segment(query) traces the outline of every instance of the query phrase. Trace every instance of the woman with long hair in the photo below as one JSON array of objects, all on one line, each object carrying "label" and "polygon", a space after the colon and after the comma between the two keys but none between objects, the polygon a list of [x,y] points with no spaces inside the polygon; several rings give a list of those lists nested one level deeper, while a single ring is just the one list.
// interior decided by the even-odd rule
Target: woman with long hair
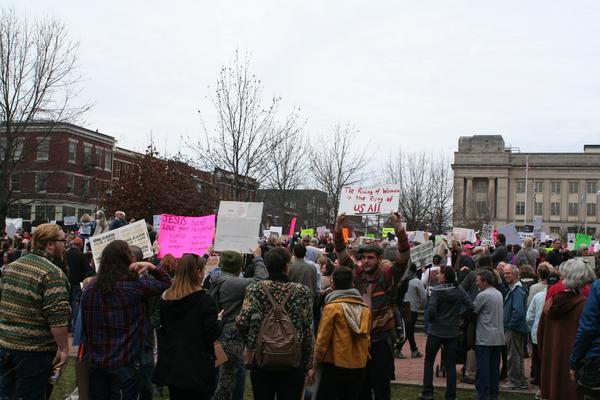
[{"label": "woman with long hair", "polygon": [[157,385],[168,386],[171,400],[188,399],[208,399],[214,391],[215,358],[214,343],[220,336],[222,328],[221,322],[222,312],[218,314],[216,304],[202,287],[205,259],[196,255],[189,254],[182,257],[178,262],[176,276],[171,287],[162,294],[160,302],[160,315],[161,325],[158,331],[158,358],[153,380]]},{"label": "woman with long hair", "polygon": [[[135,399],[139,397],[141,383],[137,365],[144,342],[144,326],[147,316],[147,299],[159,295],[169,287],[171,279],[165,272],[148,262],[134,262],[128,243],[121,240],[116,240],[109,243],[102,252],[98,274],[85,289],[81,298],[81,312],[90,368],[90,399],[120,398],[125,399]],[[153,277],[142,276],[148,273]]]},{"label": "woman with long hair", "polygon": [[109,227],[108,222],[105,216],[105,213],[101,210],[97,210],[96,213],[95,220],[94,229],[92,233],[92,236],[104,233],[108,231]]}]

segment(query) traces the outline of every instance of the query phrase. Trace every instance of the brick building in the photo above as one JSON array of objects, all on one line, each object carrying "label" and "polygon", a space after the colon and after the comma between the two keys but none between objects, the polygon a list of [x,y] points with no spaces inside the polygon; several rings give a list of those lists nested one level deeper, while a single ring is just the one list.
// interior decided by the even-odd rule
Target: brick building
[{"label": "brick building", "polygon": [[257,195],[258,201],[264,202],[263,213],[263,223],[266,227],[277,226],[289,227],[293,217],[297,217],[296,229],[299,230],[303,228],[315,228],[328,225],[327,193],[317,190],[307,189],[291,190],[283,192],[275,189],[259,190]]}]

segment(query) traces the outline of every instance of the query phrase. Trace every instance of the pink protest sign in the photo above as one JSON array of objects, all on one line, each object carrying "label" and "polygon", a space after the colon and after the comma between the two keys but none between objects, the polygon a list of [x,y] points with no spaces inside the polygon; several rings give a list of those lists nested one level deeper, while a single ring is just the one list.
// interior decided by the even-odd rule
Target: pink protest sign
[{"label": "pink protest sign", "polygon": [[167,254],[171,254],[177,258],[186,253],[196,254],[201,256],[205,254],[207,250],[213,241],[215,230],[215,215],[200,217],[177,216],[168,214],[161,214],[160,219],[160,229],[158,242],[160,247],[159,258]]},{"label": "pink protest sign", "polygon": [[295,217],[293,217],[291,221],[289,236],[292,237],[293,237],[296,223],[297,218]]}]

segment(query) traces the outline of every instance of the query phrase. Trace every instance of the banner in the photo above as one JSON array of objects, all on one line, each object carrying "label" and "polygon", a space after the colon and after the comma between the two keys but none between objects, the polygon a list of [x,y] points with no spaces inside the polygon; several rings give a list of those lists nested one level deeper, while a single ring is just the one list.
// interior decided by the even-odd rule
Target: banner
[{"label": "banner", "polygon": [[221,201],[219,206],[214,247],[216,251],[221,251],[230,250],[242,253],[250,253],[255,249],[258,244],[258,238],[263,208],[263,203],[247,202]]},{"label": "banner", "polygon": [[453,240],[456,240],[461,242],[468,241],[473,243],[476,240],[475,231],[472,229],[463,228],[455,227],[452,232],[453,234]]},{"label": "banner", "polygon": [[296,220],[297,222],[297,217],[293,217],[291,221],[290,228],[289,236],[292,238],[295,232]]},{"label": "banner", "polygon": [[432,262],[433,254],[433,241],[427,241],[420,244],[412,248],[411,248],[410,252],[411,262],[417,265],[417,267],[424,267]]},{"label": "banner", "polygon": [[166,254],[170,254],[179,259],[185,253],[196,254],[200,256],[204,255],[212,243],[215,231],[215,215],[199,217],[177,216],[163,213],[160,217],[160,234],[158,235],[159,253],[159,258],[163,258]]},{"label": "banner", "polygon": [[142,250],[144,258],[152,257],[153,253],[151,244],[145,220],[141,220],[136,222],[108,232],[90,237],[90,245],[97,270],[100,266],[100,260],[102,252],[109,243],[115,240],[124,240],[130,245],[134,245],[140,247]]},{"label": "banner", "polygon": [[[589,249],[591,244],[592,238],[592,236],[581,233],[577,233],[573,250],[577,251],[580,245],[586,245]],[[592,264],[593,266],[596,264]]]},{"label": "banner", "polygon": [[22,224],[23,220],[22,218],[5,218],[5,230],[9,238],[14,238],[18,230],[22,228]]},{"label": "banner", "polygon": [[400,192],[400,186],[392,184],[372,188],[364,188],[359,186],[343,187],[341,197],[340,195],[339,213],[346,213],[346,215],[384,214],[398,211]]},{"label": "banner", "polygon": [[497,233],[500,233],[504,235],[506,239],[506,245],[511,245],[516,244],[522,246],[522,241],[519,235],[516,230],[515,223],[510,223],[497,228]]},{"label": "banner", "polygon": [[65,226],[72,226],[77,225],[76,217],[74,216],[64,216],[63,218],[63,222]]},{"label": "banner", "polygon": [[312,236],[314,235],[314,229],[310,228],[311,229],[302,229],[301,232],[301,236],[309,235]]}]

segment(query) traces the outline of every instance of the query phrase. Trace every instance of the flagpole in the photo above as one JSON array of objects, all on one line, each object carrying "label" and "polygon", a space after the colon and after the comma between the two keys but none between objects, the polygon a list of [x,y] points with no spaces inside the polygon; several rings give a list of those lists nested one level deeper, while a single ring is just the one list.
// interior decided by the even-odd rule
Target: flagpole
[{"label": "flagpole", "polygon": [[527,214],[528,196],[528,156],[526,156],[525,176],[525,201],[524,220],[524,225],[526,225]]}]

